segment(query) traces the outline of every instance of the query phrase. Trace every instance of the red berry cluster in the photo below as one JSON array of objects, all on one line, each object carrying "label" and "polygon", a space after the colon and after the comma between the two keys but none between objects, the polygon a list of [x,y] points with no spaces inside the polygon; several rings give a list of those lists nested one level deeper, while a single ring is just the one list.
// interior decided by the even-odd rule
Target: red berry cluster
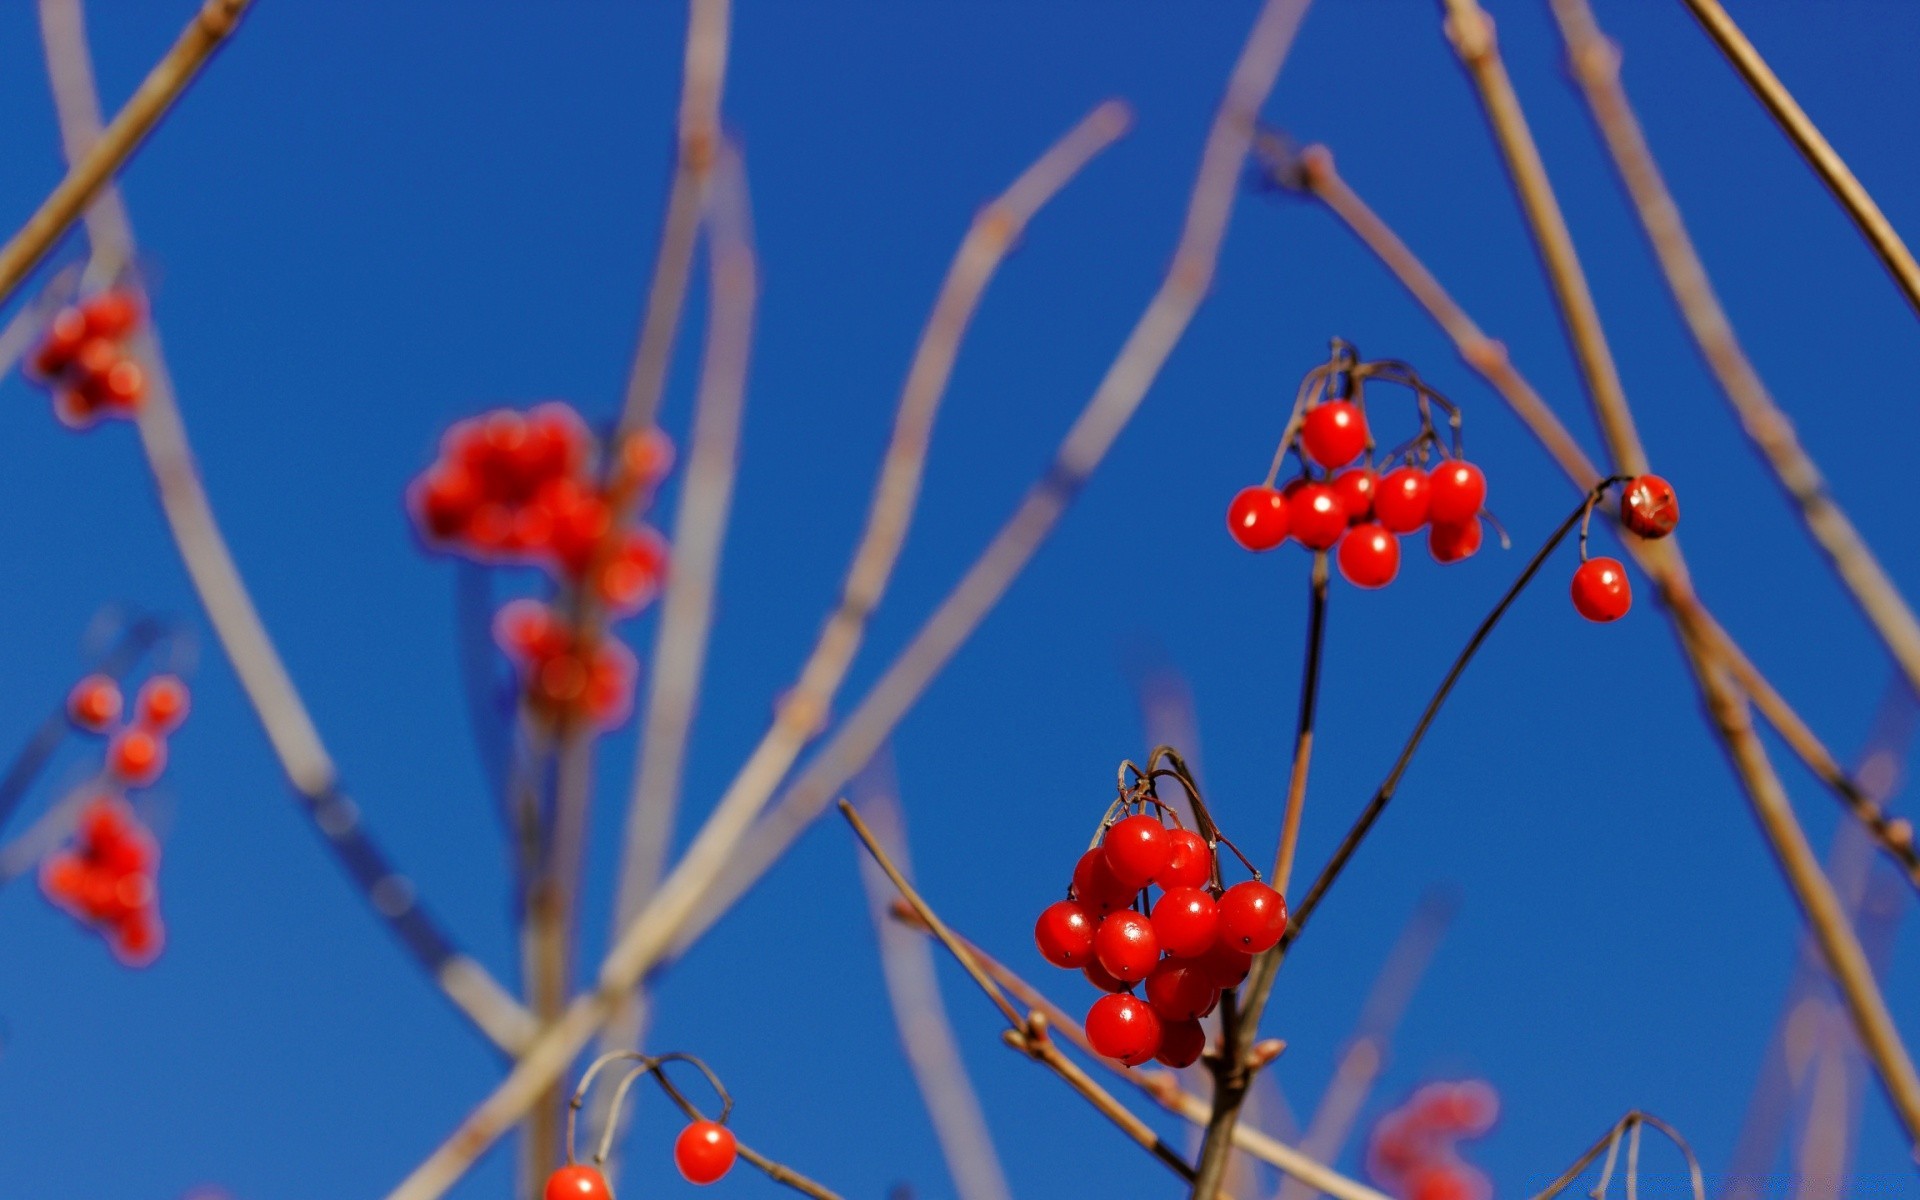
[{"label": "red berry cluster", "polygon": [[[1257,552],[1274,549],[1291,538],[1313,552],[1335,549],[1340,574],[1358,587],[1381,588],[1394,580],[1401,564],[1400,537],[1427,527],[1430,553],[1440,563],[1455,563],[1476,553],[1484,537],[1480,519],[1488,489],[1483,471],[1459,456],[1457,411],[1401,363],[1361,363],[1344,343],[1336,342],[1333,360],[1309,374],[1275,468],[1290,450],[1301,461],[1301,474],[1279,488],[1270,482],[1241,489],[1229,505],[1227,520],[1231,535],[1242,548]],[[1370,377],[1411,387],[1419,400],[1420,428],[1413,440],[1377,461],[1360,385]],[[1451,413],[1455,435],[1451,448],[1440,440],[1429,415],[1432,402]],[[1329,386],[1345,388],[1346,394],[1323,394]]]},{"label": "red berry cluster", "polygon": [[[1606,623],[1624,616],[1631,606],[1631,586],[1623,563],[1613,557],[1588,557],[1586,551],[1586,529],[1583,523],[1581,542],[1581,563],[1571,581],[1571,597],[1576,610],[1590,621]],[[1633,534],[1648,539],[1661,539],[1674,532],[1679,518],[1677,496],[1671,484],[1657,475],[1646,474],[1623,481],[1619,515],[1622,523]]]},{"label": "red berry cluster", "polygon": [[144,307],[136,293],[124,288],[113,288],[58,311],[49,324],[42,341],[29,358],[32,375],[53,390],[56,416],[70,428],[85,429],[104,416],[131,417],[145,396],[147,381],[143,368],[126,353],[125,341],[141,322]]},{"label": "red berry cluster", "polygon": [[[738,1156],[737,1141],[729,1129],[716,1121],[701,1119],[688,1124],[677,1137],[674,1146],[674,1158],[677,1169],[686,1180],[697,1185],[713,1184],[730,1171]],[[612,1200],[613,1192],[603,1173],[594,1166],[570,1163],[549,1176],[543,1192],[543,1200]]]},{"label": "red berry cluster", "polygon": [[68,696],[68,717],[76,727],[90,733],[110,735],[105,763],[107,773],[123,786],[142,787],[156,783],[167,762],[167,736],[185,721],[191,702],[186,684],[174,675],[158,675],[146,681],[136,695],[132,722],[118,726],[124,703],[120,687],[106,675],[91,675],[81,680]]},{"label": "red berry cluster", "polygon": [[[1223,990],[1238,986],[1250,972],[1253,956],[1278,944],[1288,920],[1281,894],[1256,879],[1222,889],[1214,846],[1200,835],[1142,812],[1122,817],[1105,830],[1101,841],[1082,855],[1074,868],[1070,898],[1048,906],[1036,921],[1035,938],[1042,956],[1057,967],[1079,969],[1104,994],[1090,1009],[1084,1025],[1095,1051],[1134,1067],[1153,1059],[1175,1068],[1198,1060],[1207,1040],[1199,1019],[1213,1011]],[[1147,888],[1156,886],[1162,894],[1149,904]],[[1144,980],[1145,1001],[1131,993]]]},{"label": "red berry cluster", "polygon": [[52,902],[104,936],[116,957],[129,966],[146,966],[158,956],[163,942],[163,929],[158,915],[155,883],[159,852],[155,840],[124,801],[110,795],[92,800],[80,820],[72,848],[49,855],[42,864],[40,880],[43,891]]},{"label": "red berry cluster", "polygon": [[557,612],[542,602],[526,599],[509,602],[495,618],[495,638],[524,679],[528,701],[537,714],[550,721],[578,712],[599,728],[614,728],[627,717],[638,667],[633,653],[615,638],[583,639]]},{"label": "red berry cluster", "polygon": [[1417,1091],[1405,1105],[1381,1119],[1372,1133],[1367,1158],[1368,1171],[1376,1181],[1403,1200],[1488,1200],[1493,1190],[1484,1174],[1459,1158],[1458,1141],[1482,1136],[1490,1130],[1498,1114],[1498,1095],[1483,1081],[1428,1084]]}]

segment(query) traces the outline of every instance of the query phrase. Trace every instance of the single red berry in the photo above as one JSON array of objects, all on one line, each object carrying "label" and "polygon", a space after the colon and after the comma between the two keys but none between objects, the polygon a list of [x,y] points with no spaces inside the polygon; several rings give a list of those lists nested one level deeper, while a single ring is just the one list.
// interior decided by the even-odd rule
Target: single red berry
[{"label": "single red berry", "polygon": [[665,541],[650,528],[627,532],[610,558],[600,570],[596,585],[599,596],[613,612],[625,615],[640,611],[657,593],[666,570],[667,551]]},{"label": "single red berry", "polygon": [[117,360],[91,387],[100,406],[125,412],[136,409],[146,393],[146,376],[143,368],[132,359],[123,357]]},{"label": "single red berry", "polygon": [[1204,966],[1195,960],[1169,958],[1161,961],[1147,978],[1144,989],[1147,1001],[1165,1021],[1176,1021],[1194,1019],[1208,1014],[1218,1001],[1220,989]]},{"label": "single red berry", "polygon": [[1126,981],[1116,979],[1103,968],[1095,958],[1082,968],[1082,973],[1089,983],[1101,991],[1111,993],[1126,993],[1132,985]]},{"label": "single red berry", "polygon": [[1115,978],[1131,983],[1146,977],[1159,960],[1160,947],[1152,923],[1146,916],[1131,910],[1121,910],[1107,915],[1099,924],[1094,934],[1093,946],[1095,957],[1104,970]]},{"label": "single red berry", "polygon": [[1483,528],[1478,518],[1470,518],[1466,523],[1459,525],[1435,523],[1429,529],[1429,552],[1436,561],[1445,564],[1461,561],[1477,552],[1483,541]]},{"label": "single red berry", "polygon": [[1132,995],[1116,994],[1102,997],[1093,1004],[1086,1017],[1085,1030],[1093,1049],[1102,1056],[1117,1059],[1128,1065],[1138,1065],[1151,1059],[1159,1049],[1162,1023],[1150,1006]]},{"label": "single red berry", "polygon": [[110,772],[123,782],[135,786],[145,786],[154,782],[163,771],[166,760],[166,745],[163,739],[146,729],[135,727],[121,730],[108,744],[107,763]]},{"label": "single red berry", "polygon": [[687,1126],[676,1139],[674,1153],[676,1165],[685,1179],[697,1185],[711,1184],[728,1173],[737,1158],[737,1143],[731,1131],[713,1120],[698,1120]]},{"label": "single red berry", "polygon": [[88,334],[85,316],[77,307],[67,307],[59,311],[50,321],[44,339],[33,360],[33,368],[43,379],[51,379],[67,370]]},{"label": "single red berry", "polygon": [[1163,1021],[1159,1049],[1154,1058],[1164,1065],[1177,1069],[1188,1067],[1198,1061],[1205,1047],[1207,1034],[1198,1020],[1189,1019],[1181,1021]]},{"label": "single red berry", "polygon": [[1294,536],[1310,550],[1324,550],[1334,545],[1345,531],[1348,523],[1346,511],[1338,495],[1330,486],[1307,481],[1293,493],[1289,501],[1289,522]]},{"label": "single red berry", "polygon": [[543,1193],[543,1200],[613,1200],[612,1190],[601,1172],[592,1167],[578,1164],[569,1164],[558,1169],[548,1178]]},{"label": "single red berry", "polygon": [[1084,906],[1072,901],[1059,901],[1044,909],[1035,926],[1035,937],[1040,953],[1050,963],[1061,968],[1079,968],[1092,961],[1097,915]]},{"label": "single red berry", "polygon": [[1200,954],[1213,944],[1217,934],[1218,915],[1214,898],[1202,888],[1188,887],[1167,890],[1152,908],[1151,924],[1161,949],[1177,957],[1186,958]]},{"label": "single red berry", "polygon": [[1477,516],[1484,505],[1487,489],[1485,478],[1479,468],[1462,460],[1448,460],[1431,476],[1428,517],[1436,525],[1458,526]]},{"label": "single red berry", "polygon": [[1622,489],[1620,514],[1623,524],[1634,533],[1645,538],[1658,539],[1669,535],[1677,525],[1679,512],[1676,493],[1670,483],[1660,476],[1645,474],[1632,479]]},{"label": "single red berry", "polygon": [[1220,940],[1244,951],[1257,954],[1276,945],[1287,927],[1286,902],[1277,891],[1262,882],[1249,880],[1228,889],[1218,902]]},{"label": "single red berry", "polygon": [[123,703],[121,691],[113,679],[105,675],[95,674],[83,678],[68,695],[68,718],[79,728],[96,733],[104,732],[120,715]]},{"label": "single red berry", "polygon": [[1162,888],[1169,891],[1179,888],[1200,888],[1206,886],[1212,875],[1213,853],[1207,841],[1196,832],[1182,828],[1169,831],[1168,837],[1170,850],[1168,864],[1153,880]]},{"label": "single red berry", "polygon": [[1140,813],[1123,818],[1107,831],[1101,846],[1111,876],[1132,891],[1137,890],[1158,876],[1167,867],[1171,854],[1169,831],[1154,817]]},{"label": "single red berry", "polygon": [[470,472],[459,468],[436,467],[415,485],[411,499],[416,522],[431,538],[451,539],[464,530],[483,499],[477,482]]},{"label": "single red berry", "polygon": [[1072,879],[1074,898],[1096,914],[1127,907],[1138,889],[1127,885],[1115,878],[1107,863],[1103,848],[1097,846],[1085,852],[1076,864]]},{"label": "single red berry", "polygon": [[1631,604],[1631,587],[1624,567],[1618,560],[1607,557],[1596,557],[1583,562],[1572,579],[1571,593],[1574,605],[1581,615],[1591,621],[1604,623],[1616,620],[1627,612]]},{"label": "single red berry", "polygon": [[1332,486],[1340,499],[1349,523],[1356,523],[1367,520],[1371,516],[1379,482],[1378,475],[1372,468],[1362,466],[1343,471],[1333,479]]},{"label": "single red berry", "polygon": [[125,965],[132,967],[148,966],[157,959],[164,944],[164,932],[160,921],[149,907],[129,914],[114,924],[110,936],[110,947],[117,958]]},{"label": "single red berry", "polygon": [[1396,577],[1400,564],[1400,549],[1397,537],[1379,523],[1365,523],[1354,527],[1341,542],[1337,554],[1338,566],[1343,577],[1356,586],[1369,589],[1383,587]]},{"label": "single red berry", "polygon": [[1308,455],[1325,468],[1343,467],[1364,452],[1368,441],[1368,430],[1363,411],[1353,402],[1345,400],[1323,401],[1306,412],[1301,429],[1301,441]]},{"label": "single red berry", "polygon": [[162,734],[172,731],[184,721],[190,706],[189,692],[184,682],[174,675],[158,675],[148,680],[137,693],[135,704],[136,721],[153,732]]},{"label": "single red berry", "polygon": [[54,414],[63,426],[76,431],[90,428],[99,421],[100,414],[93,401],[80,389],[62,387],[55,392],[53,403]]},{"label": "single red berry", "polygon": [[1408,1200],[1474,1200],[1474,1189],[1463,1173],[1448,1165],[1435,1165],[1419,1168],[1409,1176],[1406,1194]]},{"label": "single red berry", "polygon": [[670,470],[674,457],[674,448],[670,439],[657,428],[649,428],[632,433],[622,445],[620,459],[623,472],[637,487],[650,488],[659,482]]},{"label": "single red berry", "polygon": [[1282,491],[1266,486],[1251,486],[1241,490],[1230,503],[1227,518],[1228,527],[1234,540],[1245,549],[1257,552],[1269,550],[1282,544],[1287,539],[1289,524],[1288,505]]},{"label": "single red berry", "polygon": [[1222,989],[1237,987],[1250,973],[1253,955],[1223,937],[1196,960],[1196,964],[1215,986]]},{"label": "single red berry", "polygon": [[1418,466],[1406,465],[1389,472],[1379,483],[1374,498],[1374,510],[1377,520],[1392,533],[1408,533],[1428,522],[1431,487],[1428,473]]},{"label": "single red berry", "polygon": [[142,314],[142,308],[138,297],[128,290],[116,288],[101,292],[79,305],[88,335],[111,339],[122,339],[135,328]]},{"label": "single red berry", "polygon": [[587,679],[582,698],[582,705],[586,713],[599,728],[606,729],[617,727],[630,713],[635,682],[638,672],[638,662],[631,650],[618,641],[608,640],[601,643],[590,655],[587,665]]}]

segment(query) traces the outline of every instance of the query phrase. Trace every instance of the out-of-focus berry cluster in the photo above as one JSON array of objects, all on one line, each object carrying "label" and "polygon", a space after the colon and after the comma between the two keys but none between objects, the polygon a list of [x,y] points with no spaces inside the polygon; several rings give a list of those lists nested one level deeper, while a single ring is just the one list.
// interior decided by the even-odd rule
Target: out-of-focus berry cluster
[{"label": "out-of-focus berry cluster", "polygon": [[53,391],[55,415],[70,428],[85,429],[104,417],[131,417],[146,396],[147,380],[143,368],[127,353],[126,342],[144,317],[144,305],[131,289],[116,287],[59,310],[49,323],[43,339],[28,359],[31,376]]},{"label": "out-of-focus berry cluster", "polygon": [[1382,1118],[1373,1130],[1367,1153],[1367,1171],[1383,1188],[1403,1200],[1490,1200],[1493,1191],[1486,1175],[1460,1158],[1457,1142],[1486,1135],[1498,1116],[1498,1096],[1489,1084],[1481,1081],[1435,1082],[1419,1089],[1404,1105]]}]

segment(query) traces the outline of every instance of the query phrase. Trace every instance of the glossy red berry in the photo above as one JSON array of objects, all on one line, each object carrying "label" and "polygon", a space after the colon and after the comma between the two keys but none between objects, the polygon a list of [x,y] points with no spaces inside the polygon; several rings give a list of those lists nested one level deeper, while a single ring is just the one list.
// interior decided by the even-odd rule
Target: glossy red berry
[{"label": "glossy red berry", "polygon": [[1044,909],[1036,923],[1035,936],[1040,953],[1050,963],[1061,968],[1079,968],[1092,961],[1097,915],[1084,906],[1072,901],[1059,901]]},{"label": "glossy red berry", "polygon": [[1367,425],[1362,410],[1353,402],[1345,400],[1328,400],[1316,405],[1305,413],[1301,430],[1301,442],[1308,455],[1327,469],[1341,467],[1355,459],[1365,450],[1368,439]]},{"label": "glossy red berry", "polygon": [[137,693],[135,704],[135,720],[151,731],[164,734],[176,728],[184,721],[190,706],[189,692],[183,681],[172,675],[159,675],[148,680]]},{"label": "glossy red berry", "polygon": [[1429,551],[1436,561],[1445,564],[1461,561],[1477,552],[1483,541],[1482,523],[1476,518],[1470,518],[1466,523],[1458,525],[1434,523],[1429,530]]},{"label": "glossy red berry", "polygon": [[1596,557],[1583,562],[1574,574],[1571,589],[1573,603],[1581,615],[1589,620],[1602,623],[1617,620],[1629,610],[1631,603],[1631,587],[1624,567],[1618,560],[1607,557]]},{"label": "glossy red berry", "polygon": [[123,703],[120,689],[112,678],[105,675],[95,674],[82,679],[69,694],[67,707],[69,719],[79,728],[96,733],[104,732],[120,715]]},{"label": "glossy red berry", "polygon": [[1198,1020],[1191,1019],[1182,1021],[1163,1021],[1159,1048],[1154,1058],[1162,1064],[1177,1069],[1188,1067],[1198,1061],[1205,1048],[1206,1036],[1204,1028]]},{"label": "glossy red berry", "polygon": [[1169,832],[1155,817],[1140,813],[1123,818],[1107,831],[1101,846],[1108,868],[1113,878],[1130,890],[1137,890],[1156,878],[1167,867],[1171,852]]},{"label": "glossy red berry", "polygon": [[1148,1004],[1131,995],[1117,994],[1100,997],[1089,1010],[1085,1023],[1086,1034],[1095,1052],[1130,1065],[1138,1065],[1150,1060],[1159,1049],[1162,1022]]},{"label": "glossy red berry", "polygon": [[1216,987],[1224,989],[1236,987],[1246,979],[1251,969],[1253,955],[1222,937],[1205,953],[1196,960],[1196,965]]},{"label": "glossy red berry", "polygon": [[1356,523],[1367,520],[1372,514],[1379,481],[1377,474],[1372,468],[1362,466],[1343,471],[1332,480],[1332,486],[1340,500],[1349,523]]},{"label": "glossy red berry", "polygon": [[1383,587],[1396,577],[1400,564],[1400,548],[1398,538],[1381,524],[1369,522],[1355,526],[1340,543],[1337,553],[1337,562],[1342,576],[1356,586],[1369,589]]},{"label": "glossy red berry", "polygon": [[570,1164],[555,1171],[548,1179],[543,1192],[543,1200],[613,1200],[612,1190],[601,1172],[592,1167],[578,1164]]},{"label": "glossy red berry", "polygon": [[1285,902],[1278,892],[1262,882],[1249,880],[1228,889],[1218,902],[1220,940],[1249,953],[1260,953],[1277,944],[1286,928],[1287,914]]},{"label": "glossy red berry", "polygon": [[1093,946],[1095,958],[1103,969],[1113,977],[1130,983],[1145,978],[1159,961],[1160,947],[1152,924],[1146,916],[1131,910],[1121,910],[1107,915],[1095,930]]},{"label": "glossy red berry", "polygon": [[1111,993],[1122,993],[1128,991],[1132,985],[1126,981],[1116,979],[1103,968],[1095,958],[1082,968],[1082,973],[1088,982],[1101,991]]},{"label": "glossy red berry", "polygon": [[107,754],[107,767],[114,776],[129,785],[144,786],[152,783],[160,776],[166,762],[166,746],[164,740],[146,729],[134,727],[120,731],[109,743]]},{"label": "glossy red berry", "polygon": [[1103,847],[1096,846],[1085,852],[1077,862],[1072,877],[1074,898],[1096,914],[1127,907],[1132,901],[1137,889],[1116,879],[1108,866]]},{"label": "glossy red berry", "polygon": [[737,1157],[737,1142],[730,1130],[714,1121],[700,1120],[689,1124],[676,1139],[674,1150],[675,1164],[684,1178],[697,1185],[712,1184],[730,1171]]},{"label": "glossy red berry", "polygon": [[1218,915],[1214,898],[1202,888],[1185,887],[1167,890],[1153,907],[1151,921],[1160,949],[1181,959],[1199,955],[1212,945],[1217,935]]},{"label": "glossy red berry", "polygon": [[1636,477],[1622,488],[1620,515],[1623,524],[1634,533],[1642,537],[1656,539],[1669,535],[1677,525],[1679,512],[1676,493],[1670,484],[1660,476],[1648,474]]},{"label": "glossy red berry", "polygon": [[1380,524],[1393,533],[1408,533],[1426,524],[1429,514],[1431,485],[1428,473],[1419,466],[1406,465],[1389,472],[1380,481],[1374,497],[1374,514]]},{"label": "glossy red berry", "polygon": [[1289,522],[1293,535],[1310,550],[1324,550],[1334,545],[1345,531],[1348,523],[1346,511],[1337,493],[1325,484],[1306,482],[1293,491],[1289,500]]},{"label": "glossy red berry", "polygon": [[1227,516],[1228,528],[1233,538],[1241,547],[1254,552],[1266,551],[1279,546],[1287,539],[1289,528],[1289,513],[1286,497],[1277,489],[1264,486],[1251,486],[1241,490],[1231,501]]},{"label": "glossy red berry", "polygon": [[1428,518],[1436,525],[1460,526],[1475,518],[1484,505],[1487,489],[1485,478],[1480,469],[1465,461],[1456,459],[1445,462],[1430,478]]},{"label": "glossy red berry", "polygon": [[1213,854],[1208,842],[1196,832],[1182,828],[1170,830],[1168,835],[1170,851],[1167,866],[1155,877],[1154,882],[1164,889],[1170,891],[1177,888],[1200,888],[1206,886],[1212,876]]},{"label": "glossy red berry", "polygon": [[1219,998],[1220,987],[1201,963],[1191,960],[1169,958],[1163,960],[1148,977],[1145,984],[1146,1000],[1165,1021],[1196,1019],[1212,1011]]}]

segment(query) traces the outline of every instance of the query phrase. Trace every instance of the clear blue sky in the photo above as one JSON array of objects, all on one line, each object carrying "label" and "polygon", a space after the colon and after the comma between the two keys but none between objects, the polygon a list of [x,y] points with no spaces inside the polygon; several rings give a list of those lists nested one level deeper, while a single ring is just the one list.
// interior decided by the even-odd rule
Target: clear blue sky
[{"label": "clear blue sky", "polygon": [[[157,312],[208,483],[255,596],[370,822],[463,940],[500,974],[513,972],[504,858],[459,707],[448,565],[417,553],[399,498],[448,422],[488,404],[561,396],[604,418],[621,387],[663,197],[684,16],[678,4],[262,4],[126,176],[134,220],[158,276]],[[986,300],[943,413],[922,514],[847,696],[857,696],[1011,509],[1115,351],[1168,259],[1205,126],[1254,5],[777,4],[741,3],[725,109],[746,150],[766,280],[735,522],[688,799],[704,810],[762,728],[834,596],[912,341],[969,214],[1095,101],[1128,97],[1139,128],[1042,215]],[[1386,592],[1334,591],[1325,708],[1302,855],[1315,866],[1385,768],[1448,658],[1572,497],[1546,458],[1366,254],[1309,204],[1248,196],[1235,216],[1215,291],[1130,430],[1037,562],[902,729],[896,746],[925,890],[971,937],[1038,973],[1028,931],[1108,797],[1114,763],[1145,750],[1124,647],[1152,638],[1193,681],[1206,778],[1228,830],[1270,854],[1296,693],[1306,559],[1242,554],[1220,527],[1227,497],[1260,474],[1295,381],[1335,333],[1414,364],[1459,401],[1518,551],[1441,572],[1418,553]],[[1297,1107],[1311,1107],[1386,947],[1430,883],[1458,886],[1461,913],[1398,1039],[1375,1112],[1435,1075],[1484,1075],[1506,1098],[1503,1124],[1475,1153],[1509,1195],[1541,1183],[1630,1105],[1677,1122],[1713,1166],[1725,1163],[1789,973],[1799,924],[1652,605],[1605,629],[1580,622],[1563,597],[1569,556],[1522,602],[1463,684],[1391,812],[1286,966],[1267,1027],[1292,1045],[1275,1073]],[[382,1195],[496,1080],[500,1065],[363,910],[298,814],[225,662],[210,647],[166,786],[176,805],[160,888],[172,943],[154,970],[128,973],[26,885],[0,892],[0,1192],[152,1200],[218,1181],[244,1200],[323,1200]],[[1603,3],[1655,146],[1758,364],[1900,583],[1920,593],[1903,445],[1919,434],[1920,331],[1859,240],[1675,2]],[[1838,751],[1858,749],[1888,676],[1885,662],[1754,462],[1679,327],[1562,71],[1544,4],[1497,3],[1507,56],[1586,255],[1656,465],[1680,487],[1697,581],[1719,615]],[[733,1086],[742,1136],[856,1197],[905,1181],[928,1199],[952,1194],[894,1038],[845,830],[825,824],[666,981],[656,1044],[703,1053]],[[1344,168],[1592,446],[1597,442],[1481,117],[1428,3],[1317,4],[1265,116],[1336,148]],[[3,732],[19,737],[74,677],[83,626],[115,600],[198,617],[128,429],[70,437],[17,378],[0,387]],[[1920,94],[1910,65],[1920,8],[1743,0],[1736,13],[1903,230],[1920,233]],[[1173,1184],[1051,1080],[999,1046],[993,1012],[952,972],[948,999],[1018,1193],[1171,1196]],[[60,170],[30,5],[0,7],[1,213],[22,220]],[[188,15],[185,4],[102,4],[92,16],[104,88],[123,99]],[[589,912],[603,937],[615,824],[632,738],[610,740]],[[1876,1092],[1867,1099],[1860,1171],[1911,1189],[1902,1140]],[[632,1134],[649,1194],[681,1195],[657,1101]],[[1907,928],[1888,985],[1896,1015],[1920,1037],[1920,948]],[[1834,803],[1788,767],[1795,804],[1824,847]],[[501,1195],[513,1156],[496,1153],[457,1195]],[[684,425],[694,356],[682,354],[666,419]],[[1009,770],[986,787],[971,766],[990,751]],[[772,1195],[770,1183],[741,1171],[729,1194]]]}]

